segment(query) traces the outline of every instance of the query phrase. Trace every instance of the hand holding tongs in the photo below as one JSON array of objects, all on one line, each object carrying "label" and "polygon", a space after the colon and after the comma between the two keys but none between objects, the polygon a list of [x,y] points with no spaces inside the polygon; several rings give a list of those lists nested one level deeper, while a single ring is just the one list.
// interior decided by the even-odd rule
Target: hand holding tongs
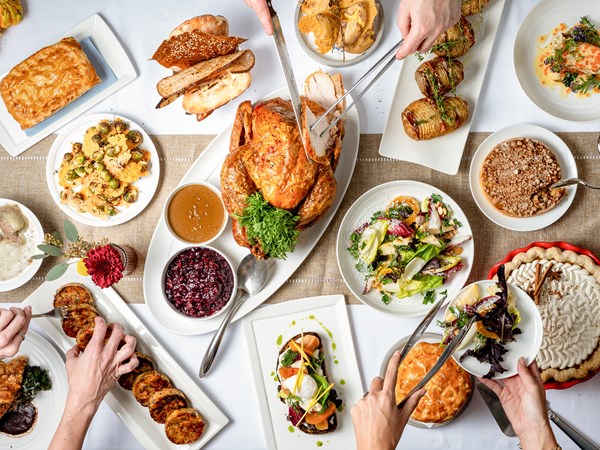
[{"label": "hand holding tongs", "polygon": [[402,39],[392,48],[377,62],[352,86],[339,98],[334,103],[325,113],[318,118],[310,125],[309,130],[313,131],[318,124],[330,113],[335,110],[338,104],[344,101],[345,97],[355,90],[355,88],[367,78],[378,68],[384,63],[386,63],[383,67],[374,77],[364,89],[353,99],[352,103],[345,108],[326,128],[322,130],[319,136],[322,137],[342,119],[346,116],[349,111],[389,68],[396,60],[395,54],[403,43],[403,39]]},{"label": "hand holding tongs", "polygon": [[[448,345],[436,363],[420,382],[409,392],[401,402],[397,405],[398,409],[402,408],[410,396],[426,385],[429,380],[434,376],[449,358],[460,344],[473,324],[476,316],[474,316],[456,335]],[[436,304],[415,330],[401,351],[401,357],[399,366],[412,348],[418,341],[433,319],[446,299],[445,294]]]}]

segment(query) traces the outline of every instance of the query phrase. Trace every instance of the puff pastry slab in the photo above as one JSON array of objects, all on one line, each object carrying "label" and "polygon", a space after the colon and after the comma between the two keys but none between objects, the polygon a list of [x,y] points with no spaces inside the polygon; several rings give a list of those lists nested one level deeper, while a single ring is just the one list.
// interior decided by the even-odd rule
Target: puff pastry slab
[{"label": "puff pastry slab", "polygon": [[[470,376],[451,357],[425,386],[426,393],[419,403],[411,416],[415,420],[426,423],[441,423],[452,419],[463,407],[470,397],[473,388]],[[421,380],[435,364],[443,352],[443,348],[438,344],[419,342],[413,348],[399,367],[396,386],[396,402],[399,403]]]},{"label": "puff pastry slab", "polygon": [[0,82],[0,94],[9,112],[20,125],[23,130],[27,129],[37,124],[82,95],[96,85],[101,82],[93,66],[83,51],[79,43],[73,37],[67,37],[56,43],[40,50],[17,65]]}]

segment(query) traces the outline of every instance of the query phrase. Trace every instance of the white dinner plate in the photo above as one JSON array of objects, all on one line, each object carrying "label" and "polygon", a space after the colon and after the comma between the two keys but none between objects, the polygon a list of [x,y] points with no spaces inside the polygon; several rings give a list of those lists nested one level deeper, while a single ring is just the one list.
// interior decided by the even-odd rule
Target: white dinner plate
[{"label": "white dinner plate", "polygon": [[[138,403],[131,392],[124,389],[117,384],[106,394],[105,401],[130,431],[146,449],[162,450],[167,449],[196,450],[202,447],[227,425],[228,419],[222,412],[163,347],[113,288],[99,289],[90,278],[79,275],[73,263],[60,279],[44,283],[25,300],[22,306],[32,305],[34,313],[46,312],[52,308],[54,295],[61,286],[70,283],[79,283],[90,289],[99,314],[109,322],[115,322],[122,325],[126,333],[136,337],[138,351],[150,356],[155,365],[155,369],[164,374],[170,379],[175,387],[183,391],[189,402],[190,406],[198,410],[206,424],[204,432],[198,441],[188,445],[173,445],[166,436],[163,425],[154,422],[147,409]],[[65,335],[61,326],[61,321],[53,318],[39,318],[38,323],[64,354],[75,345],[75,340]]]},{"label": "white dinner plate", "polygon": [[[467,399],[462,407],[456,413],[452,418],[444,422],[438,423],[427,423],[416,420],[409,416],[408,424],[418,428],[429,429],[442,427],[451,423],[458,419],[467,408],[472,398],[475,385],[474,377],[470,374],[472,387]],[[385,378],[385,376],[389,362],[395,351],[402,351],[412,335],[408,335],[397,342],[389,349],[384,358],[381,365],[379,375],[381,378]],[[438,333],[424,332],[415,344],[421,342],[425,342],[439,345],[442,339],[442,335]]]},{"label": "white dinner plate", "polygon": [[[49,190],[53,199],[59,208],[72,219],[83,224],[96,227],[107,227],[119,225],[132,219],[143,211],[152,199],[159,183],[160,175],[160,161],[155,145],[146,132],[136,123],[120,115],[103,113],[84,116],[73,122],[59,134],[51,146],[46,163],[46,177]],[[61,202],[60,197],[61,187],[58,180],[58,174],[64,154],[70,152],[72,144],[76,142],[82,142],[86,131],[89,127],[97,125],[102,119],[114,120],[117,118],[121,119],[129,125],[131,129],[139,131],[142,135],[143,141],[139,148],[149,151],[151,155],[149,167],[150,174],[139,179],[132,184],[139,189],[139,195],[137,201],[128,206],[121,206],[117,207],[118,214],[103,219],[95,216],[90,213],[81,213],[71,206]]]},{"label": "white dinner plate", "polygon": [[[21,345],[17,356],[27,356],[29,360],[28,365],[41,367],[47,371],[53,387],[47,391],[41,391],[35,396],[33,403],[37,408],[38,415],[37,422],[32,430],[23,437],[11,437],[0,433],[0,448],[19,450],[41,449],[48,448],[60,421],[68,393],[68,385],[64,362],[57,350],[45,339],[30,329]],[[6,362],[13,358],[7,358]]]},{"label": "white dinner plate", "polygon": [[532,102],[544,111],[558,118],[574,122],[595,122],[600,120],[600,94],[594,94],[586,98],[581,98],[573,94],[565,96],[561,89],[554,88],[542,85],[535,72],[534,67],[536,60],[538,46],[546,46],[547,42],[541,44],[538,39],[541,35],[549,35],[555,27],[563,23],[569,28],[578,23],[581,17],[586,16],[591,22],[596,24],[596,28],[600,28],[600,12],[598,0],[575,0],[566,2],[561,0],[542,0],[530,12],[523,21],[517,33],[514,46],[514,65],[517,78],[523,90]]},{"label": "white dinner plate", "polygon": [[335,46],[329,53],[322,54],[317,50],[313,33],[304,34],[299,29],[298,25],[299,21],[304,14],[301,10],[302,2],[298,2],[294,14],[294,26],[298,43],[304,52],[311,58],[318,63],[331,67],[347,67],[358,63],[369,57],[376,49],[379,45],[382,39],[384,31],[384,16],[383,7],[379,1],[375,0],[378,8],[378,14],[375,18],[374,27],[377,31],[374,43],[367,50],[362,53],[356,54],[343,51]]},{"label": "white dinner plate", "polygon": [[[355,447],[355,439],[350,412],[352,406],[363,396],[364,390],[358,366],[344,295],[330,295],[286,302],[258,309],[243,320],[244,331],[262,422],[268,449],[302,450],[320,447],[334,449],[350,449]],[[321,337],[325,354],[325,366],[329,382],[334,383],[338,398],[342,399],[344,408],[336,412],[338,425],[335,431],[322,435],[310,435],[294,429],[286,418],[287,414],[287,407],[278,396],[278,383],[275,372],[281,346],[291,338],[302,332],[316,332]]]},{"label": "white dinner plate", "polygon": [[[467,101],[469,108],[469,118],[458,130],[443,136],[430,140],[416,141],[407,136],[402,125],[402,113],[407,106],[414,101],[423,97],[414,79],[414,74],[421,62],[416,56],[409,56],[404,61],[399,76],[379,151],[382,156],[416,163],[454,176],[458,171],[472,122],[477,112],[477,104],[483,85],[498,28],[506,0],[491,0],[483,11],[483,21],[478,14],[467,18],[473,26],[477,43],[461,60],[464,64],[464,81],[456,87],[457,95]],[[426,54],[427,60],[432,57]]]},{"label": "white dinner plate", "polygon": [[95,105],[135,79],[137,74],[128,56],[115,35],[106,23],[98,14],[94,14],[52,41],[40,46],[40,49],[45,46],[53,44],[66,37],[73,37],[80,42],[89,40],[101,59],[94,65],[97,72],[106,68],[108,73],[106,79],[111,81],[85,93],[78,99],[56,112],[49,118],[34,127],[35,133],[27,134],[8,112],[4,103],[0,99],[0,143],[10,155],[17,156],[44,138],[76,118]]},{"label": "white dinner plate", "polygon": [[[27,240],[27,245],[31,247],[32,251],[30,257],[41,252],[37,249],[37,245],[43,243],[44,232],[41,223],[31,210],[20,203],[13,200],[0,198],[0,206],[13,205],[17,205],[28,221],[28,228],[25,233]],[[38,271],[42,263],[43,259],[33,259],[24,271],[15,277],[4,281],[0,281],[0,292],[6,292],[17,288],[21,286],[31,279]]]},{"label": "white dinner plate", "polygon": [[566,188],[566,197],[559,202],[557,206],[543,213],[531,217],[521,218],[504,215],[488,201],[480,183],[480,172],[486,157],[492,151],[495,146],[508,139],[519,137],[527,137],[538,140],[546,145],[552,150],[560,165],[563,178],[572,178],[577,177],[577,168],[575,160],[568,146],[555,134],[541,127],[527,124],[520,124],[511,126],[497,131],[484,140],[475,153],[472,159],[469,172],[469,180],[471,192],[478,207],[491,221],[505,228],[516,231],[533,231],[547,227],[562,217],[569,209],[574,199],[577,189],[577,185],[573,185]]},{"label": "white dinner plate", "polygon": [[[516,340],[505,345],[507,351],[503,356],[501,364],[507,371],[503,373],[496,373],[492,379],[503,379],[517,374],[517,364],[520,357],[524,357],[528,366],[534,360],[540,350],[543,334],[542,320],[536,305],[526,292],[508,282],[508,290],[516,299],[515,305],[521,316],[521,321],[518,326],[522,333],[514,336]],[[488,373],[490,368],[490,363],[481,363],[474,357],[466,357],[461,363],[460,358],[466,351],[475,347],[476,342],[471,342],[464,348],[456,351],[452,356],[459,365],[468,372],[478,377],[482,377]],[[488,287],[497,285],[495,280],[484,280],[473,283],[478,286],[480,295],[484,296]],[[457,298],[472,285],[468,285],[457,296]],[[448,314],[448,308],[452,306],[453,302],[451,302],[445,312],[444,317]]]},{"label": "white dinner plate", "polygon": [[[294,251],[288,255],[286,260],[270,260],[269,273],[266,285],[261,292],[251,297],[244,302],[234,317],[234,321],[244,316],[266,300],[284,283],[288,280],[311,252],[330,223],[341,203],[352,177],[357,156],[360,134],[358,112],[353,108],[346,117],[343,147],[335,174],[337,182],[336,196],[330,209],[318,223],[302,231]],[[148,251],[143,278],[144,297],[153,316],[162,327],[171,332],[184,335],[202,334],[217,329],[222,320],[220,317],[197,320],[178,314],[165,300],[162,291],[162,279],[164,267],[172,255],[187,245],[174,238],[167,228],[162,216],[154,232]],[[206,181],[220,188],[220,173],[222,164],[229,151],[231,127],[228,127],[201,153],[178,185],[196,181]],[[249,251],[246,247],[241,247],[234,241],[231,230],[231,220],[225,230],[211,245],[227,255],[236,268]],[[276,97],[289,98],[288,89],[282,88],[269,95],[265,99]]]},{"label": "white dinner plate", "polygon": [[[356,262],[347,250],[351,233],[364,223],[369,221],[372,214],[383,209],[395,198],[402,195],[415,197],[419,202],[433,193],[440,195],[453,211],[454,215],[463,225],[459,230],[459,235],[466,235],[473,236],[468,220],[458,204],[449,196],[435,187],[419,182],[407,180],[400,180],[382,184],[371,189],[354,202],[345,215],[340,226],[336,242],[336,250],[338,265],[342,276],[347,286],[360,301],[382,312],[402,317],[412,317],[424,315],[435,305],[422,303],[423,294],[419,293],[409,297],[401,299],[393,297],[389,304],[385,305],[381,300],[381,294],[373,288],[368,294],[363,294],[365,283],[364,276],[355,268]],[[460,256],[464,265],[463,269],[452,276],[448,282],[442,286],[435,289],[438,293],[444,290],[448,290],[448,302],[461,289],[468,279],[474,260],[474,243],[472,238],[462,244],[464,251]]]}]

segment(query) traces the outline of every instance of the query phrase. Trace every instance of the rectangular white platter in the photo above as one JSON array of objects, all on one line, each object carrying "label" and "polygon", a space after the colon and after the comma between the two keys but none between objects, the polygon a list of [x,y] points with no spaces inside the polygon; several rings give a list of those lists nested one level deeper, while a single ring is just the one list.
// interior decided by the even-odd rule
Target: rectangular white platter
[{"label": "rectangular white platter", "polygon": [[[136,78],[137,74],[129,58],[115,35],[100,15],[96,14],[89,17],[53,41],[40,46],[40,48],[53,44],[66,37],[72,36],[79,42],[89,39],[116,79],[105,86],[99,86],[98,90],[94,88],[75,101],[75,107],[68,105],[40,124],[36,125],[35,133],[28,135],[19,125],[9,113],[3,101],[0,100],[0,143],[11,156],[17,156],[44,138],[79,116],[87,110],[112,94]],[[0,78],[4,78],[8,72],[5,72]]]},{"label": "rectangular white platter", "polygon": [[[165,435],[164,426],[153,421],[147,409],[137,402],[131,392],[121,388],[117,383],[105,397],[106,402],[132,433],[146,449],[160,449],[174,448],[182,450],[196,450],[201,448],[226,426],[229,420],[155,338],[113,288],[100,289],[92,282],[91,278],[82,276],[77,271],[73,263],[65,274],[57,280],[44,283],[25,300],[22,306],[32,305],[34,313],[46,312],[52,308],[54,295],[59,288],[68,283],[79,283],[85,286],[92,292],[97,310],[105,320],[121,324],[126,333],[136,337],[138,350],[152,358],[156,369],[170,378],[174,386],[184,392],[191,406],[198,410],[206,423],[204,432],[200,439],[192,444],[179,446],[171,443]],[[53,318],[36,319],[38,324],[64,353],[74,346],[75,340],[65,335],[62,329],[60,320]]]},{"label": "rectangular white platter", "polygon": [[[244,302],[232,320],[237,320],[247,314],[266,300],[284,283],[288,280],[311,252],[329,225],[340,205],[350,182],[354,169],[359,147],[360,129],[358,114],[354,108],[347,115],[345,121],[345,133],[342,150],[335,173],[337,184],[336,195],[332,206],[318,223],[302,231],[294,251],[288,255],[286,260],[269,260],[269,272],[266,285],[261,291]],[[165,267],[170,257],[188,246],[171,235],[162,216],[157,225],[148,249],[143,278],[144,298],[152,314],[159,324],[172,333],[187,335],[203,334],[217,329],[222,321],[222,317],[214,317],[200,320],[184,316],[169,305],[164,297],[162,283]],[[199,156],[178,185],[197,181],[206,181],[220,188],[220,174],[222,165],[229,151],[231,127],[217,136],[212,142]],[[210,244],[228,256],[235,268],[250,250],[240,246],[233,240],[230,219],[223,234]],[[282,88],[267,96],[263,100],[279,97],[286,99],[290,97],[286,89]],[[349,104],[352,98],[347,98]]]},{"label": "rectangular white platter", "polygon": [[[268,449],[300,450],[317,448],[319,441],[324,449],[350,449],[355,447],[355,438],[349,409],[365,394],[358,366],[344,295],[329,295],[285,302],[258,309],[243,319],[244,332],[266,440]],[[344,409],[336,411],[338,423],[337,429],[330,433],[319,435],[309,435],[297,430],[290,431],[291,422],[286,419],[288,407],[278,398],[278,382],[274,379],[277,361],[281,345],[294,336],[302,332],[317,332],[322,340],[325,356],[325,366],[329,381],[335,384],[334,388],[343,402]]]},{"label": "rectangular white platter", "polygon": [[[474,47],[463,57],[459,58],[464,63],[464,81],[457,86],[455,94],[467,101],[469,108],[469,118],[461,128],[444,136],[424,141],[416,141],[407,136],[402,125],[402,113],[407,106],[414,101],[423,97],[414,79],[414,73],[421,62],[413,55],[406,58],[401,69],[390,111],[379,149],[381,156],[416,163],[454,176],[458,171],[466,142],[476,110],[478,100],[484,81],[487,68],[506,0],[492,0],[483,10],[483,16],[474,15],[467,18],[473,26],[476,40]],[[433,59],[431,55],[425,59]]]}]

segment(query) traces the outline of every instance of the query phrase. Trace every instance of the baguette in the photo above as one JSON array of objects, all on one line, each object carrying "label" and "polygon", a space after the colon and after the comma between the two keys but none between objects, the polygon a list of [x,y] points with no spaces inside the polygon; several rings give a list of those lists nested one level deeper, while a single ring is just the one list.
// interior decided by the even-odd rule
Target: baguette
[{"label": "baguette", "polygon": [[205,15],[197,16],[187,20],[180,24],[169,34],[168,38],[170,38],[189,31],[196,29],[204,33],[221,36],[228,36],[229,32],[229,27],[227,19],[221,15],[216,16],[207,14]]}]

